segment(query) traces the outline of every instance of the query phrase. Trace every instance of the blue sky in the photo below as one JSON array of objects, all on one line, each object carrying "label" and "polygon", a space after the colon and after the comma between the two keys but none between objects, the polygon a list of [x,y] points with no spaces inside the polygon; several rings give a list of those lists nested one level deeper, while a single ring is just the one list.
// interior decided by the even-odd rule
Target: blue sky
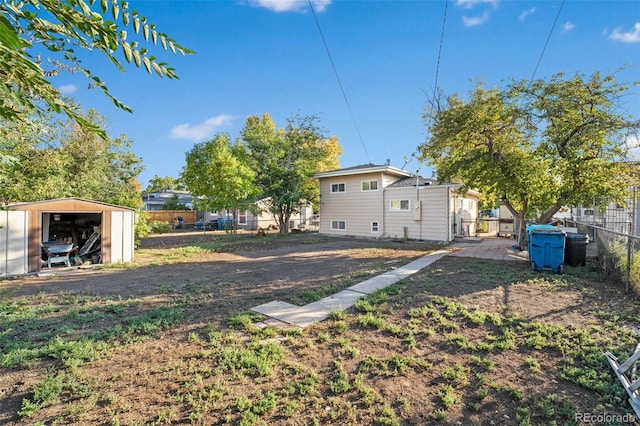
[{"label": "blue sky", "polygon": [[[146,16],[150,22],[196,53],[185,57],[168,55],[156,50],[152,53],[176,68],[180,80],[160,79],[130,65],[123,74],[97,54],[86,56],[83,64],[101,77],[115,96],[135,111],[131,114],[117,110],[98,90],[89,90],[81,77],[61,74],[53,84],[74,98],[86,109],[95,108],[107,118],[108,131],[113,137],[123,133],[133,141],[133,151],[144,160],[145,172],[139,177],[144,189],[153,175],[179,177],[186,155],[195,143],[211,139],[217,132],[227,132],[235,139],[248,116],[269,113],[281,128],[293,114],[316,115],[327,136],[335,135],[343,146],[342,168],[367,163],[383,164],[387,159],[400,168],[427,136],[422,116],[428,94],[433,91],[437,70],[438,85],[445,94],[469,92],[480,78],[491,88],[516,79],[547,78],[556,73],[613,73],[625,65],[627,69],[616,74],[618,82],[640,81],[640,0],[589,0],[543,1],[480,0],[387,1],[311,0],[349,106],[344,97],[307,0],[262,0],[130,1],[130,7]],[[640,118],[640,98],[637,87],[625,100],[631,114]],[[412,159],[405,168],[430,177],[431,170]]]}]

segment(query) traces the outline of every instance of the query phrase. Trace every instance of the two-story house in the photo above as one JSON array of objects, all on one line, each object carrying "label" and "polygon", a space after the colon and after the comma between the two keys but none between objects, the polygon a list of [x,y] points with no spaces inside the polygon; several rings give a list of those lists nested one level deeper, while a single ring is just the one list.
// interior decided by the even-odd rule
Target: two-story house
[{"label": "two-story house", "polygon": [[320,186],[319,232],[324,234],[400,238],[439,241],[451,241],[456,235],[475,235],[478,209],[478,192],[468,191],[464,194],[459,193],[460,184],[438,182],[389,165],[366,164],[358,166],[315,174]]}]

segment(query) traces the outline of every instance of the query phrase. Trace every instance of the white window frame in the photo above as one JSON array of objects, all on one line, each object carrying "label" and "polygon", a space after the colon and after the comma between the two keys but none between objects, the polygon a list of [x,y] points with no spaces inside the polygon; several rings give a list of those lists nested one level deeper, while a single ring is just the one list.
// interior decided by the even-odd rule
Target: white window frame
[{"label": "white window frame", "polygon": [[379,233],[380,225],[379,221],[372,221],[371,224],[371,233],[375,234]]},{"label": "white window frame", "polygon": [[[411,209],[411,204],[410,200],[406,199],[398,199],[396,200],[391,200],[390,203],[390,211],[410,211]],[[406,202],[407,206],[406,208],[402,208],[402,202]],[[395,207],[394,208],[394,203],[398,203],[399,204]]]},{"label": "white window frame", "polygon": [[[378,187],[379,189],[378,181],[376,180],[370,180],[368,181],[361,181],[361,192],[374,192],[379,190]],[[375,189],[372,189],[372,185],[373,187],[375,183]],[[365,188],[365,185],[369,186],[367,187],[369,188]]]},{"label": "white window frame", "polygon": [[[344,231],[346,230],[346,221],[342,220],[331,220],[331,230]],[[340,228],[340,226],[341,222],[344,226],[345,227]]]},{"label": "white window frame", "polygon": [[[345,193],[346,191],[346,183],[344,182],[340,182],[336,183],[332,183],[330,186],[330,189],[332,194],[341,193]],[[342,190],[340,190],[340,186],[342,186]],[[334,185],[336,188],[336,190],[334,190]]]},{"label": "white window frame", "polygon": [[[247,225],[248,221],[248,210],[243,211],[245,212],[238,212],[238,225]],[[244,217],[244,221],[241,220],[242,217]]]}]

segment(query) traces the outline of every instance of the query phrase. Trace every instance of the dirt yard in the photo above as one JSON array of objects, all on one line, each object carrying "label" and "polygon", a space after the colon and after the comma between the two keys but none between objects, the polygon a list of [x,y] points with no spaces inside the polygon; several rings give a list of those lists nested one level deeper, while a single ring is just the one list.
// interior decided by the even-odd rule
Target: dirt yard
[{"label": "dirt yard", "polygon": [[445,257],[407,280],[324,322],[305,329],[260,329],[252,325],[261,319],[249,312],[250,307],[274,300],[303,305],[401,265],[442,246],[430,243],[328,238],[310,234],[239,238],[183,233],[145,239],[133,265],[5,281],[0,284],[0,424],[346,424],[528,424],[573,423],[585,414],[608,414],[627,421],[632,414],[623,391],[602,355],[608,348],[624,358],[636,343],[628,325],[635,325],[640,311],[638,299],[590,268],[571,268],[563,277],[532,272],[526,263]]}]

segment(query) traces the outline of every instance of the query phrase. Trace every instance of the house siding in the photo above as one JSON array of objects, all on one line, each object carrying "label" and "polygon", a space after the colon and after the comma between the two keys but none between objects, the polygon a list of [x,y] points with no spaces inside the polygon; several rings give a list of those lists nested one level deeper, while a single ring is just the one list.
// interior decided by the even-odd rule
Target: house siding
[{"label": "house siding", "polygon": [[[326,178],[320,180],[321,209],[320,220],[320,232],[325,234],[374,236],[381,235],[383,231],[383,220],[384,216],[382,202],[384,191],[384,186],[398,179],[379,173],[365,173],[357,175]],[[362,181],[378,181],[378,191],[361,191]],[[331,223],[335,220],[342,220],[346,222],[346,229],[342,230],[331,229]],[[331,193],[331,185],[336,183],[345,183],[345,192]],[[377,222],[379,226],[378,232],[371,232],[371,222]]]},{"label": "house siding", "polygon": [[[386,223],[385,233],[392,238],[401,238],[405,237],[426,240],[445,241],[449,239],[447,231],[448,225],[447,215],[448,187],[444,186],[414,188],[388,188],[385,193]],[[410,200],[410,211],[390,211],[391,200]],[[414,211],[418,202],[420,206],[420,220],[414,220]]]},{"label": "house siding", "polygon": [[[434,241],[451,241],[455,236],[454,229],[462,229],[462,223],[470,233],[475,233],[475,219],[477,215],[477,193],[470,191],[464,196],[457,194],[458,184],[439,184],[435,181],[417,176],[396,168],[372,165],[370,169],[357,167],[317,174],[320,184],[321,203],[320,208],[320,233],[326,234],[371,237],[407,238]],[[361,185],[363,181],[378,180],[378,191],[361,191]],[[331,186],[339,183],[345,185],[345,193],[331,193]],[[345,221],[345,229],[331,229],[332,221]],[[391,210],[391,202],[404,200],[408,202],[398,204],[399,208]],[[377,223],[377,230],[372,233],[372,223]]]}]

